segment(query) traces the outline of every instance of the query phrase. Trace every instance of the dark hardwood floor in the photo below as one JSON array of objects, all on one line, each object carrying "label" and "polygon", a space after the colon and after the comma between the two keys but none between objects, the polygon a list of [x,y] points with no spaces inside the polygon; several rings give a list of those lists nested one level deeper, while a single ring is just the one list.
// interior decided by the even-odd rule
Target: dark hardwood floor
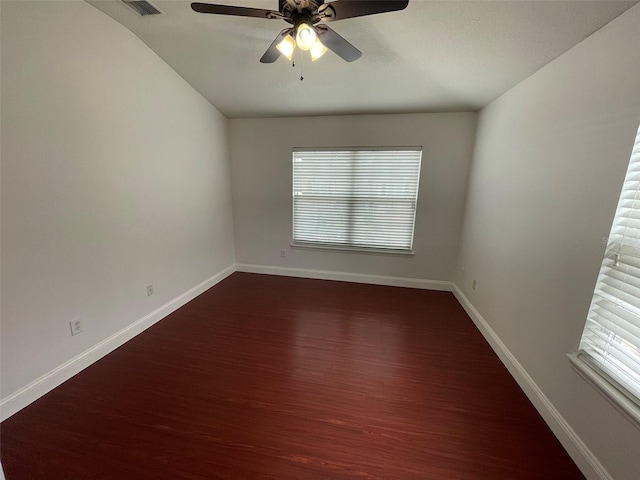
[{"label": "dark hardwood floor", "polygon": [[64,479],[293,479],[568,480],[584,478],[451,294],[401,288],[236,273],[213,288],[1,424],[1,452],[7,480]]}]

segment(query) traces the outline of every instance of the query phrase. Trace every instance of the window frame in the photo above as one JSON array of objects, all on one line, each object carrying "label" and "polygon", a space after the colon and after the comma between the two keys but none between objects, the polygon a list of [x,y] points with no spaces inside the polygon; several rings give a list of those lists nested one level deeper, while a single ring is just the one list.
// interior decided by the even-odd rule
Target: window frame
[{"label": "window frame", "polygon": [[[344,252],[410,257],[416,255],[413,249],[415,233],[422,166],[423,146],[368,146],[366,147],[294,147],[291,154],[292,176],[291,182],[292,190],[292,205],[291,238],[290,247],[296,249]],[[377,247],[379,246],[370,247],[359,245],[336,244],[295,240],[295,216],[296,202],[295,181],[296,175],[295,154],[299,152],[395,152],[418,152],[419,156],[415,187],[415,193],[411,231],[411,246],[407,249]]]},{"label": "window frame", "polygon": [[[636,207],[637,197],[640,190],[638,175],[638,167],[640,163],[640,126],[634,140],[624,180],[621,187],[615,214],[611,224],[611,232],[606,245],[586,320],[582,332],[578,351],[567,354],[572,368],[628,419],[635,426],[640,429],[640,393],[630,390],[636,384],[630,383],[628,388],[615,378],[616,372],[610,373],[598,363],[605,365],[609,363],[598,348],[594,349],[591,336],[600,329],[610,332],[614,338],[619,337],[617,333],[623,319],[635,326],[629,319],[638,316],[634,300],[626,300],[626,296],[640,301],[640,295],[632,294],[624,287],[630,284],[625,277],[615,283],[611,283],[611,271],[618,272],[618,261],[624,265],[631,265],[628,260],[622,261],[622,255],[635,260],[640,257],[635,251],[637,247],[628,247],[627,242],[636,235],[628,235],[629,219],[633,218],[633,212],[640,212],[640,206]],[[635,337],[632,332],[628,340],[631,351],[637,350],[640,345],[635,345]],[[625,204],[629,190],[635,193],[630,207]],[[613,307],[623,310],[611,310],[603,305],[602,301],[609,302]],[[606,308],[610,314],[600,318],[600,308]],[[640,374],[640,369],[629,367],[633,375]],[[607,300],[612,292],[619,292],[611,300]],[[613,264],[611,260],[613,251],[617,252]],[[619,232],[622,223],[624,226],[623,233]],[[636,280],[631,286],[637,283],[637,275],[632,275]],[[595,350],[593,355],[586,350]],[[586,351],[582,349],[585,344]]]}]

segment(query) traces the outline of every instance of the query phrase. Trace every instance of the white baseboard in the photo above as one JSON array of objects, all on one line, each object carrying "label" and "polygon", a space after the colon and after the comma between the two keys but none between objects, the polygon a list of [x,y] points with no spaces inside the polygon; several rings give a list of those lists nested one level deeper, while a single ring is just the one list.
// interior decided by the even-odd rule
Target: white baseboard
[{"label": "white baseboard", "polygon": [[538,411],[584,475],[590,480],[614,480],[574,430],[570,426],[528,373],[509,350],[481,315],[462,292],[457,285],[452,284],[452,291],[467,313],[490,345]]},{"label": "white baseboard", "polygon": [[140,333],[164,318],[202,293],[235,272],[235,265],[231,265],[136,321],[85,351],[69,360],[0,401],[0,419],[3,421],[61,384]]},{"label": "white baseboard", "polygon": [[292,268],[272,266],[245,264],[236,264],[236,270],[240,272],[255,273],[294,277],[351,282],[359,283],[392,286],[452,292],[452,284],[448,281],[440,281],[419,279],[404,277],[385,276],[331,271]]}]

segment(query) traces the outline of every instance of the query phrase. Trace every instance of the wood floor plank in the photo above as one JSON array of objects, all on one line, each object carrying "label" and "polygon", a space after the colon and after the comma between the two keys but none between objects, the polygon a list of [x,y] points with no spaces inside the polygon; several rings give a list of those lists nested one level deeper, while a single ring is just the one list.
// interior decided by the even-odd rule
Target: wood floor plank
[{"label": "wood floor plank", "polygon": [[240,273],[236,273],[1,424],[1,454],[7,480],[280,479],[580,480],[584,478],[451,293]]}]

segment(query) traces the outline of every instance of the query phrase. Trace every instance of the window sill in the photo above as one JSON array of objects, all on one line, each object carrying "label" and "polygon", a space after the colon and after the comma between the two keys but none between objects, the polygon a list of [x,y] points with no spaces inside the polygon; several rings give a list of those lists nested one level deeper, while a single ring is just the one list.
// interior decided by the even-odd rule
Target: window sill
[{"label": "window sill", "polygon": [[593,387],[637,428],[640,429],[640,407],[617,388],[595,369],[581,358],[577,353],[566,354],[574,370]]},{"label": "window sill", "polygon": [[360,247],[337,246],[317,244],[295,243],[291,243],[289,247],[296,249],[331,251],[348,252],[352,253],[367,254],[382,255],[413,257],[416,254],[412,251],[404,251],[388,249],[365,248]]}]

